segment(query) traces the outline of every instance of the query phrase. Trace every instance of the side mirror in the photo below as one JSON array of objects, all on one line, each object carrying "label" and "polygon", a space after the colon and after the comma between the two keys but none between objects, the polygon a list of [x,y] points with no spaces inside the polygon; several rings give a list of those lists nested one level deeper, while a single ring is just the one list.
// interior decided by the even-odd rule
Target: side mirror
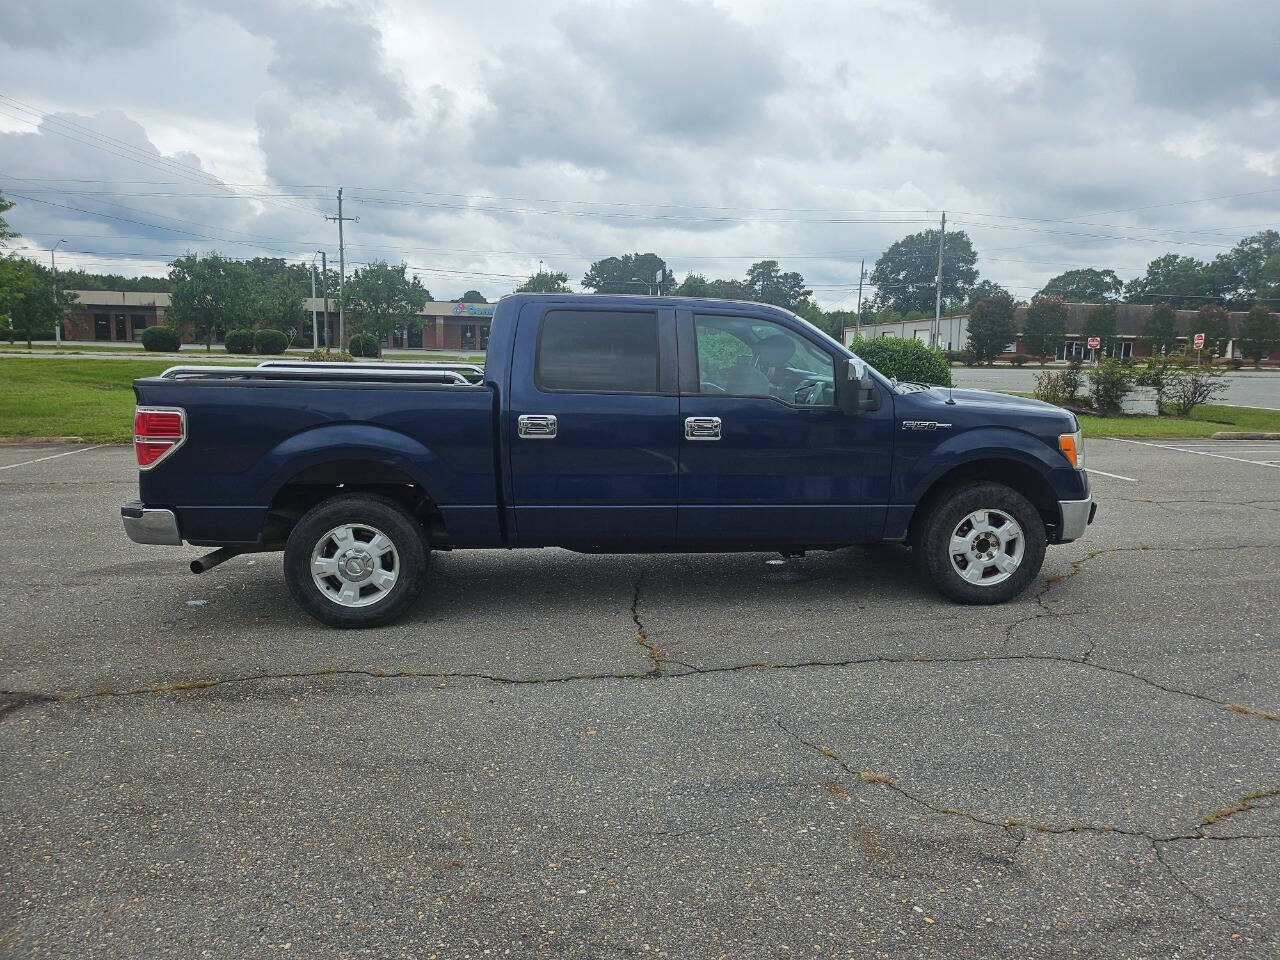
[{"label": "side mirror", "polygon": [[865,362],[861,358],[853,357],[845,360],[843,375],[837,375],[837,405],[845,414],[854,415],[879,408],[879,400],[874,381]]}]

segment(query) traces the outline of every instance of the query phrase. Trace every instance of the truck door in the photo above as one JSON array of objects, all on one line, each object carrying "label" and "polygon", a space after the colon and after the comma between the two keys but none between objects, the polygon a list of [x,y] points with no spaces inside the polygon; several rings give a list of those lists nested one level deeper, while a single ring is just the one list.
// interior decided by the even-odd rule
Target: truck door
[{"label": "truck door", "polygon": [[521,546],[558,545],[601,550],[670,547],[675,546],[680,426],[677,387],[674,311],[657,307],[614,306],[530,303],[522,307],[514,344],[509,404],[504,425],[515,517],[515,542]]},{"label": "truck door", "polygon": [[835,406],[834,382],[839,356],[818,336],[779,321],[710,307],[704,312],[681,308],[678,312],[682,430],[678,535],[682,548],[814,546],[876,541],[882,535],[889,493],[893,431],[892,398],[883,397],[879,409],[849,416]]}]

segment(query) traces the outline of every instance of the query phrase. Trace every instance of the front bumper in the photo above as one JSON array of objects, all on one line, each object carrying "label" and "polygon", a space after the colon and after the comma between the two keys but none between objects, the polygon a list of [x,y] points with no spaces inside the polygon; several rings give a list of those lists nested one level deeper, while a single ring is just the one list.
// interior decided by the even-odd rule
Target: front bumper
[{"label": "front bumper", "polygon": [[1059,536],[1055,542],[1064,543],[1076,540],[1083,536],[1088,525],[1092,523],[1097,511],[1097,506],[1091,496],[1083,500],[1059,501],[1060,517]]},{"label": "front bumper", "polygon": [[160,508],[148,508],[140,501],[130,501],[121,506],[121,514],[125,532],[132,541],[142,544],[181,545],[182,541],[179,531],[176,516],[172,510]]}]

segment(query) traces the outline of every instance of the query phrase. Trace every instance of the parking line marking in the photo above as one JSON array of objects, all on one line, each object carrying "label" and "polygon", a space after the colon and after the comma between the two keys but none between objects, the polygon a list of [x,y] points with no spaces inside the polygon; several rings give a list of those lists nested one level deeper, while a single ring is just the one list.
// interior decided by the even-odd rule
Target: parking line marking
[{"label": "parking line marking", "polygon": [[1206,456],[1267,467],[1280,468],[1280,464],[1251,460],[1198,450],[1189,449],[1185,447],[1154,443],[1124,438],[1112,437],[1106,437],[1104,439],[1178,451],[1198,455]]},{"label": "parking line marking", "polygon": [[1114,474],[1088,467],[1086,467],[1086,471],[1090,474],[1096,474],[1115,479],[1131,482],[1140,482],[1136,479]]},{"label": "parking line marking", "polygon": [[103,444],[95,445],[35,459],[8,465],[0,466],[0,471],[41,462],[91,450],[106,446]]}]

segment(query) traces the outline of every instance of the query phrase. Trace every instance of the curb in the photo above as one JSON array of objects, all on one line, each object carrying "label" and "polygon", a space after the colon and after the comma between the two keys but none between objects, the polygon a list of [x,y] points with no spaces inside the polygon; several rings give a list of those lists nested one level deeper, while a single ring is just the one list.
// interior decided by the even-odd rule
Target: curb
[{"label": "curb", "polygon": [[1280,432],[1226,432],[1220,431],[1212,434],[1210,439],[1217,440],[1280,440]]}]

